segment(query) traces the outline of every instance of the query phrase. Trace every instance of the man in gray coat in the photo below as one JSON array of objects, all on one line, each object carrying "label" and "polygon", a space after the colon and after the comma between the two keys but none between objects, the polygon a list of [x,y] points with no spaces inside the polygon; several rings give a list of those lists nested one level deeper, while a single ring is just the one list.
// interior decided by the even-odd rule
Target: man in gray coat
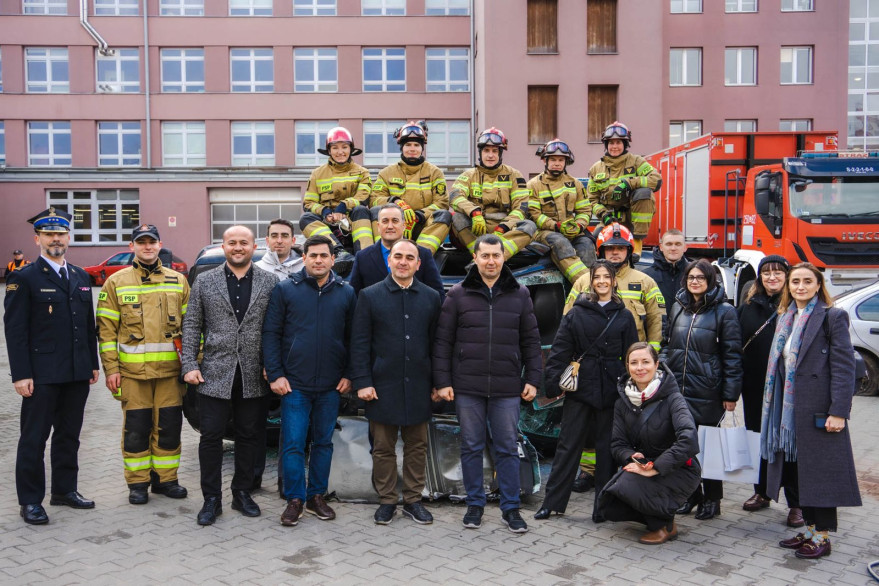
[{"label": "man in gray coat", "polygon": [[352,384],[361,399],[367,401],[366,412],[373,441],[373,484],[379,494],[381,503],[374,516],[375,524],[388,525],[395,514],[398,499],[396,449],[397,439],[401,434],[404,444],[403,479],[403,513],[419,524],[430,524],[434,519],[420,502],[425,482],[428,424],[431,414],[431,346],[440,309],[440,295],[413,277],[421,264],[418,246],[412,240],[400,239],[391,247],[388,258],[390,273],[384,280],[361,290],[353,320],[351,344]]},{"label": "man in gray coat", "polygon": [[[263,438],[266,421],[268,386],[263,377],[261,332],[264,318],[273,287],[278,281],[274,275],[253,267],[252,258],[256,245],[253,232],[245,226],[232,226],[224,233],[222,246],[227,260],[223,265],[199,275],[194,284],[183,324],[183,346],[182,369],[186,383],[197,386],[200,430],[199,457],[202,490],[205,502],[197,518],[199,525],[211,525],[222,512],[222,440],[231,414],[235,432],[235,471],[232,481],[232,508],[252,517],[260,516],[260,509],[250,496],[259,452],[259,440]],[[203,360],[198,363],[198,354],[203,338]]]}]

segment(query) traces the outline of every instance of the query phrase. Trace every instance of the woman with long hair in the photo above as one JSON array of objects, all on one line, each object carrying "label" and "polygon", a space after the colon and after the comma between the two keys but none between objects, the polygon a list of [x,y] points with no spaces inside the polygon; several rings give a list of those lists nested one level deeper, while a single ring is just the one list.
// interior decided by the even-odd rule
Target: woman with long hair
[{"label": "woman with long hair", "polygon": [[767,459],[766,493],[776,502],[786,467],[793,466],[806,529],[794,537],[778,542],[781,547],[795,550],[796,558],[815,559],[831,554],[829,532],[837,530],[837,507],[861,505],[847,421],[849,417],[855,388],[855,359],[849,333],[849,319],[846,312],[834,307],[821,272],[811,263],[799,263],[790,270],[778,309],[779,316],[770,352],[764,390],[761,435],[761,457]]},{"label": "woman with long hair", "polygon": [[[669,319],[669,326],[663,352],[666,364],[673,373],[697,425],[717,426],[725,411],[734,410],[741,391],[742,379],[742,343],[740,327],[735,310],[726,300],[724,289],[717,279],[717,274],[708,260],[700,259],[689,264],[684,271],[683,280],[685,286],[678,291]],[[723,485],[721,480],[703,479],[702,484],[678,509],[678,514],[689,514],[697,505],[696,520],[710,519],[720,514],[720,501],[723,496]]]},{"label": "woman with long hair", "polygon": [[[627,348],[639,339],[633,316],[626,308],[616,289],[616,271],[609,261],[602,259],[592,265],[590,289],[578,298],[574,306],[562,319],[545,367],[546,395],[552,397],[562,394],[558,384],[562,373],[574,359],[580,362],[577,391],[566,393],[557,448],[543,503],[535,515],[535,519],[548,519],[552,513],[564,513],[570,497],[581,454],[585,446],[589,429],[594,428],[596,455],[596,496],[615,471],[610,445],[614,413],[613,407],[618,397],[616,386],[619,378],[625,371],[623,359]],[[604,519],[593,513],[593,521],[599,522]]]}]

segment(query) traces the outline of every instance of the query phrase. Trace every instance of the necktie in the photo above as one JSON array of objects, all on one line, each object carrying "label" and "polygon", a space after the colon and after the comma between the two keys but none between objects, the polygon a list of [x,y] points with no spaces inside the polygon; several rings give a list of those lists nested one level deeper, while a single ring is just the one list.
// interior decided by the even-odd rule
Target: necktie
[{"label": "necktie", "polygon": [[67,271],[66,267],[61,267],[59,272],[62,280],[66,285],[68,281],[68,279]]}]

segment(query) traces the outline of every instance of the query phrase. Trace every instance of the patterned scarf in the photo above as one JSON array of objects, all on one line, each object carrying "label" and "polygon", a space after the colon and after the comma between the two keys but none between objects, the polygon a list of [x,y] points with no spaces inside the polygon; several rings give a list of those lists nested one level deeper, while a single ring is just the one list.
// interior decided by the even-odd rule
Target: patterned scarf
[{"label": "patterned scarf", "polygon": [[664,373],[661,369],[657,369],[653,379],[643,391],[639,390],[635,382],[630,378],[625,387],[625,392],[628,398],[634,406],[639,407],[643,403],[649,400],[654,395],[661,385]]},{"label": "patterned scarf", "polygon": [[[797,456],[795,423],[794,419],[795,373],[798,356],[807,322],[817,303],[818,296],[814,296],[797,320],[797,304],[792,302],[785,313],[779,317],[770,353],[763,401],[761,431],[761,457],[770,462],[774,462],[776,452],[784,451],[786,461],[796,461]],[[783,364],[783,379],[779,377],[779,364],[783,356],[783,350],[789,338],[791,342],[787,358]]]}]

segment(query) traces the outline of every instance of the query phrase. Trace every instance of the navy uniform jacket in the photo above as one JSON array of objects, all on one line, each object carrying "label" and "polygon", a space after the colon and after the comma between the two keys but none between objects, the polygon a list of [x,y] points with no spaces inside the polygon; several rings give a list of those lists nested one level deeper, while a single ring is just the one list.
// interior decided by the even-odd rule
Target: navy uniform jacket
[{"label": "navy uniform jacket", "polygon": [[[357,295],[360,290],[383,281],[390,274],[382,254],[382,244],[380,240],[373,245],[358,251],[348,280]],[[440,274],[433,256],[430,251],[422,246],[418,246],[421,264],[415,275],[418,280],[439,293],[441,303],[445,297],[445,292]]]},{"label": "navy uniform jacket", "polygon": [[89,277],[81,268],[68,263],[69,285],[65,284],[50,265],[41,256],[37,261],[9,275],[6,286],[4,324],[12,381],[32,378],[35,384],[58,384],[92,379],[93,371],[99,369],[94,311]]}]

